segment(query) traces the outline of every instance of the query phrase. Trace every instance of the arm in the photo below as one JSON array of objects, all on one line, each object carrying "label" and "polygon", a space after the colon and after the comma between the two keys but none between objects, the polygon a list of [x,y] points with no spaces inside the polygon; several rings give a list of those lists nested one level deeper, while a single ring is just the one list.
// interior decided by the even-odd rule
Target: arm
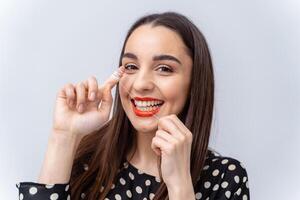
[{"label": "arm", "polygon": [[191,177],[190,177],[186,179],[185,178],[186,182],[183,181],[181,185],[177,185],[179,186],[175,188],[168,187],[168,195],[170,200],[183,200],[181,199],[190,200],[195,200],[195,194],[193,186]]},{"label": "arm", "polygon": [[18,189],[19,193],[19,199],[25,200],[34,199],[40,200],[45,199],[70,199],[70,187],[69,183],[73,162],[74,158],[80,139],[71,134],[63,133],[58,131],[52,130],[48,141],[48,145],[45,157],[38,180],[38,182],[21,182],[16,185]]},{"label": "arm", "polygon": [[65,183],[69,183],[73,162],[75,156],[76,150],[80,142],[80,138],[74,134],[70,134],[62,133],[53,129],[48,142],[47,150],[45,157],[40,173],[38,180],[38,183],[46,184]]}]

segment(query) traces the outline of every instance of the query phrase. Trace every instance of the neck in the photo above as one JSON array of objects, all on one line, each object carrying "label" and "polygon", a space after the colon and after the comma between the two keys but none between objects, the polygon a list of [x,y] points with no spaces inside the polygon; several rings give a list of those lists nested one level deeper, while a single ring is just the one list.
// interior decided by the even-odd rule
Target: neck
[{"label": "neck", "polygon": [[133,152],[133,148],[130,152],[128,158],[131,160],[127,160],[131,163],[142,167],[143,168],[147,168],[150,166],[157,166],[158,157],[152,149],[151,147],[152,139],[155,135],[155,132],[149,132],[145,133],[141,132],[136,132],[137,146],[135,152]]}]

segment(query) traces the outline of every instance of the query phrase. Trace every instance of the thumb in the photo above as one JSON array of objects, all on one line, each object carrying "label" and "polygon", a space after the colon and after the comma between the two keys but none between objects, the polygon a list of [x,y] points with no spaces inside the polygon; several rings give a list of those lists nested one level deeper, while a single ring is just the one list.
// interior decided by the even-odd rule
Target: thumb
[{"label": "thumb", "polygon": [[105,82],[101,90],[102,90],[102,94],[100,111],[109,112],[111,108],[113,99],[112,96],[111,91],[114,86],[118,83],[124,72],[124,67],[122,66],[112,74]]}]

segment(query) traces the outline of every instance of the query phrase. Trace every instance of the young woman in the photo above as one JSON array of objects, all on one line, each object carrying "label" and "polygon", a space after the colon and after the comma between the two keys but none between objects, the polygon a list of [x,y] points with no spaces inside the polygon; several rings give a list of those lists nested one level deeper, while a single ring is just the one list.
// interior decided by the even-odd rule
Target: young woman
[{"label": "young woman", "polygon": [[[166,12],[144,16],[136,21],[128,32],[121,53],[118,71],[107,80],[103,85],[99,86],[95,77],[90,78],[75,85],[67,84],[58,93],[55,107],[53,128],[49,138],[47,151],[38,182],[22,182],[17,184],[20,199],[118,199],[168,199],[172,200],[215,199],[249,199],[248,179],[246,170],[237,159],[222,156],[208,147],[213,113],[214,95],[214,80],[212,62],[208,47],[204,37],[195,25],[187,18],[179,13],[171,12]],[[109,118],[113,100],[110,89],[117,85],[112,118]]]}]

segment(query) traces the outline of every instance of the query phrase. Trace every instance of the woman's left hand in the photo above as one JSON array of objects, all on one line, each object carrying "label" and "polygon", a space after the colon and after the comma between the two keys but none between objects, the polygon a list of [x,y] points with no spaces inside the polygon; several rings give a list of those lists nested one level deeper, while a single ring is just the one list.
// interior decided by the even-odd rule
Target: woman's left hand
[{"label": "woman's left hand", "polygon": [[189,130],[180,120],[176,115],[172,114],[167,116],[161,117],[158,122],[158,129],[156,133],[155,137],[153,137],[151,146],[157,155],[161,156],[161,168],[162,176],[163,180],[168,188],[175,189],[186,184],[190,184],[186,181],[191,181],[190,166],[190,160],[192,141],[192,134]]}]

